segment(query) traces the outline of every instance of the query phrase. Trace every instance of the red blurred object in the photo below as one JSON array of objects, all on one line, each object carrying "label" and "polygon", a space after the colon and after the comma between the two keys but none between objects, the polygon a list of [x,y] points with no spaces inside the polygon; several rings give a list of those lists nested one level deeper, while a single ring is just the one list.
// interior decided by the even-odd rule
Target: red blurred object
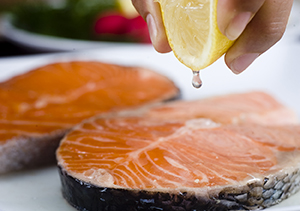
[{"label": "red blurred object", "polygon": [[138,42],[149,43],[151,42],[150,39],[148,30],[147,25],[143,18],[140,16],[130,19],[125,17],[121,14],[116,12],[109,12],[107,13],[101,14],[101,15],[97,20],[95,24],[95,32],[99,35],[112,35],[115,37],[119,37],[120,41],[125,40],[130,40]]}]

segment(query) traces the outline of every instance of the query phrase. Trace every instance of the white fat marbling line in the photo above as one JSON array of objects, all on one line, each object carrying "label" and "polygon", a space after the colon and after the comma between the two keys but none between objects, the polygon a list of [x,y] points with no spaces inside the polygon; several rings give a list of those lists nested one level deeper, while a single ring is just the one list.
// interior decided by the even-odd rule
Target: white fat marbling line
[{"label": "white fat marbling line", "polygon": [[67,143],[77,146],[81,146],[87,148],[96,149],[111,150],[126,151],[135,150],[132,148],[117,148],[112,146],[112,147],[99,146],[89,145],[88,145],[84,143],[77,142],[73,142],[69,140],[67,140],[63,142]]}]

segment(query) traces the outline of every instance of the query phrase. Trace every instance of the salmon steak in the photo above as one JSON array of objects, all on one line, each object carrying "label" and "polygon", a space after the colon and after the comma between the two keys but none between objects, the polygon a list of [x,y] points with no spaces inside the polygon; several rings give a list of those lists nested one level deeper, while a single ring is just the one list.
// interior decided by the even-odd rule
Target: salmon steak
[{"label": "salmon steak", "polygon": [[98,62],[86,61],[74,61],[51,64],[40,67],[33,70],[0,83],[0,173],[6,172],[32,166],[43,164],[51,161],[55,164],[55,152],[62,137],[75,125],[86,119],[98,114],[126,109],[152,105],[164,101],[173,99],[179,96],[179,90],[171,80],[164,76],[154,71],[138,67],[129,67]]},{"label": "salmon steak", "polygon": [[108,210],[158,210],[177,211],[186,210],[190,211],[215,210],[250,210],[266,208],[278,203],[288,197],[299,189],[300,175],[300,127],[295,113],[282,105],[269,95],[262,92],[251,92],[224,96],[192,101],[175,101],[137,111],[119,113],[100,116],[85,121],[78,125],[63,138],[56,153],[62,186],[62,192],[65,199],[73,206],[79,210],[85,211]]}]

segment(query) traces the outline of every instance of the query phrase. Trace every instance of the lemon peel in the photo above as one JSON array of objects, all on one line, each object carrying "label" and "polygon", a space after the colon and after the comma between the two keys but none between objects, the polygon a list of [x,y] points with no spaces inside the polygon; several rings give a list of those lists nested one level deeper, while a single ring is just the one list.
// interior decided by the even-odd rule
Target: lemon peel
[{"label": "lemon peel", "polygon": [[117,5],[119,9],[124,16],[128,18],[133,18],[138,16],[139,15],[132,3],[131,0],[118,0],[117,3]]}]

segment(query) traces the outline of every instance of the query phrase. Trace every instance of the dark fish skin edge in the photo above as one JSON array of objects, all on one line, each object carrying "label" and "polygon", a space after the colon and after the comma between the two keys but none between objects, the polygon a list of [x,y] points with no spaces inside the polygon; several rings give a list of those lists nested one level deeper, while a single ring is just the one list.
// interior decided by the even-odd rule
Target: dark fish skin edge
[{"label": "dark fish skin edge", "polygon": [[278,203],[298,191],[300,187],[300,172],[298,168],[289,173],[272,175],[268,178],[266,177],[263,181],[250,183],[242,187],[232,188],[224,188],[211,194],[209,198],[201,198],[194,195],[184,192],[176,194],[172,193],[154,192],[139,190],[118,189],[101,187],[82,181],[71,176],[59,166],[58,166],[62,187],[62,193],[67,202],[80,211],[162,211],[218,211],[241,210],[254,210],[267,208]]},{"label": "dark fish skin edge", "polygon": [[174,94],[174,96],[164,100],[161,102],[169,102],[178,100],[182,100],[183,99],[182,92],[179,88],[177,88],[177,92],[175,96]]}]

